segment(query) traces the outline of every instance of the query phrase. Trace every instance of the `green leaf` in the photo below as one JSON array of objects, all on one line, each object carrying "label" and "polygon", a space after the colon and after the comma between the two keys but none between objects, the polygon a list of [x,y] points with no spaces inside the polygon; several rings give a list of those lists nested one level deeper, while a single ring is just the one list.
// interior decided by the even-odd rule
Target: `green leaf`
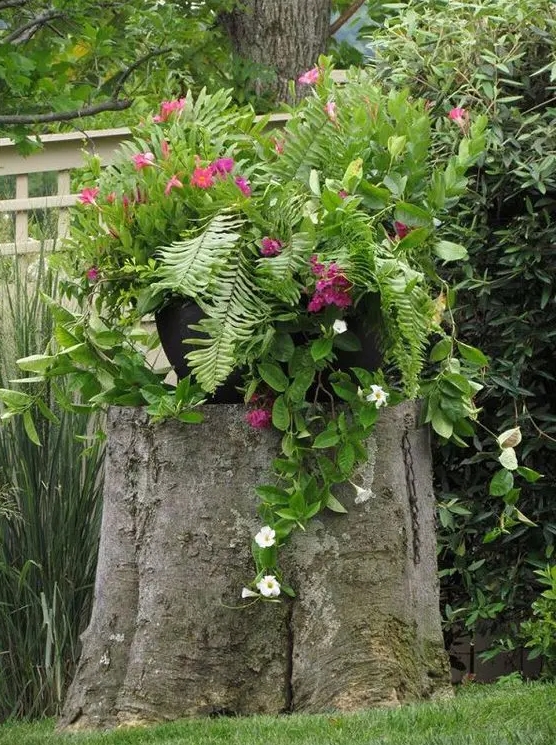
[{"label": "green leaf", "polygon": [[513,488],[514,482],[514,478],[512,473],[504,468],[498,471],[492,478],[489,487],[489,494],[492,496],[503,496]]},{"label": "green leaf", "polygon": [[258,365],[258,371],[262,379],[274,390],[278,392],[284,392],[288,386],[288,378],[279,366],[271,363],[262,363]]},{"label": "green leaf", "polygon": [[315,374],[315,368],[302,368],[295,376],[293,381],[289,387],[287,393],[292,402],[299,402],[304,399],[308,389],[309,389],[313,382]]},{"label": "green leaf", "polygon": [[466,259],[468,258],[468,253],[466,248],[460,244],[453,243],[445,240],[442,240],[435,244],[433,249],[435,254],[445,261],[452,261]]},{"label": "green leaf", "polygon": [[518,474],[525,478],[527,482],[533,483],[537,481],[539,478],[543,478],[543,475],[536,471],[532,469],[525,467],[521,466],[516,469]]},{"label": "green leaf", "polygon": [[327,494],[325,503],[326,507],[332,511],[338,513],[346,513],[349,511],[330,493]]},{"label": "green leaf", "polygon": [[312,359],[316,361],[326,358],[332,352],[333,344],[333,338],[320,338],[312,342],[310,350]]},{"label": "green leaf", "polygon": [[53,355],[46,355],[36,354],[30,356],[18,359],[16,363],[21,370],[39,373],[45,372],[51,365],[52,361],[56,359]]},{"label": "green leaf", "polygon": [[394,219],[408,226],[427,227],[432,224],[432,216],[424,209],[413,204],[404,202],[397,202],[394,213]]},{"label": "green leaf", "polygon": [[34,423],[33,418],[29,409],[26,409],[23,414],[23,422],[25,431],[30,440],[37,446],[42,446]]},{"label": "green leaf", "polygon": [[378,418],[379,414],[379,410],[373,405],[371,406],[364,406],[359,413],[358,418],[360,423],[363,427],[367,429],[373,425],[374,425]]},{"label": "green leaf", "polygon": [[424,243],[431,233],[431,229],[421,227],[412,230],[402,239],[398,242],[397,246],[400,251],[416,248]]},{"label": "green leaf", "polygon": [[344,351],[359,351],[362,349],[361,342],[357,335],[349,331],[336,335],[333,340],[333,346]]},{"label": "green leaf", "polygon": [[22,411],[30,406],[33,401],[33,398],[27,394],[9,389],[0,389],[0,400],[13,410],[18,411]]},{"label": "green leaf", "polygon": [[351,475],[355,460],[355,453],[353,445],[349,442],[346,442],[339,448],[337,456],[337,462],[339,467],[343,474],[347,476]]},{"label": "green leaf", "polygon": [[441,410],[437,408],[432,414],[431,424],[435,432],[446,439],[448,439],[452,436],[453,430],[453,423],[450,421],[443,415]]},{"label": "green leaf", "polygon": [[340,437],[338,433],[331,430],[327,430],[317,435],[313,443],[313,447],[318,449],[323,448],[327,448],[336,446],[340,442]]},{"label": "green leaf", "polygon": [[489,359],[478,349],[474,347],[458,341],[457,344],[459,352],[464,359],[480,367],[486,367],[489,363]]},{"label": "green leaf", "polygon": [[273,505],[274,504],[280,504],[285,505],[289,504],[290,498],[290,494],[284,490],[272,485],[261,485],[255,488],[256,493],[265,503]]},{"label": "green leaf", "polygon": [[285,400],[283,396],[279,396],[274,402],[272,410],[272,422],[274,427],[281,431],[285,431],[290,425],[290,414]]},{"label": "green leaf", "polygon": [[436,343],[431,351],[430,356],[430,361],[435,362],[442,361],[448,357],[452,349],[452,340],[449,338],[445,338]]}]

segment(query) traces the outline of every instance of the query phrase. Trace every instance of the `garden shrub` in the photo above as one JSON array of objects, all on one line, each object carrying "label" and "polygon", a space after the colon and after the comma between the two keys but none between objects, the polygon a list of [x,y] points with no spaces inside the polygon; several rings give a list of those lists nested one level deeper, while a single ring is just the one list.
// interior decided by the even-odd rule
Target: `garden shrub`
[{"label": "garden shrub", "polygon": [[[408,85],[414,95],[426,97],[435,110],[447,113],[454,107],[488,115],[490,124],[488,155],[476,170],[472,193],[461,203],[457,223],[471,258],[463,270],[445,271],[447,279],[460,281],[455,318],[460,338],[484,350],[492,359],[484,390],[475,402],[482,407],[481,424],[495,432],[520,425],[524,438],[519,458],[528,466],[543,473],[544,478],[522,490],[514,489],[504,498],[489,496],[488,487],[496,462],[486,451],[493,439],[479,428],[474,442],[480,452],[462,461],[462,450],[449,444],[436,453],[436,477],[438,486],[442,595],[448,629],[453,633],[496,627],[519,639],[518,623],[531,617],[531,603],[540,590],[534,572],[553,555],[556,526],[553,495],[556,479],[556,292],[554,273],[556,266],[556,6],[547,0],[479,0],[475,3],[419,0],[397,4],[398,14],[386,20],[382,30],[372,35],[377,76],[397,86]],[[520,519],[507,519],[512,503],[519,507]],[[438,157],[443,156],[444,134],[439,131]]]}]

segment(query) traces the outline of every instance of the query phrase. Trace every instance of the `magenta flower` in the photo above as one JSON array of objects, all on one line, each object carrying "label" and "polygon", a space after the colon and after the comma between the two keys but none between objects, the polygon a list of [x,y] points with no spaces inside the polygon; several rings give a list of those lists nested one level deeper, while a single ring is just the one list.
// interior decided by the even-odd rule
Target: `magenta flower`
[{"label": "magenta flower", "polygon": [[459,124],[464,123],[467,119],[468,115],[467,111],[463,108],[459,107],[455,107],[450,110],[448,114],[448,118],[454,121]]},{"label": "magenta flower", "polygon": [[174,174],[168,181],[165,188],[164,193],[167,197],[173,188],[183,188],[183,183],[178,179],[177,175]]},{"label": "magenta flower", "polygon": [[411,232],[412,228],[399,221],[394,221],[394,229],[398,238],[402,239]]},{"label": "magenta flower", "polygon": [[242,192],[246,197],[250,197],[252,192],[251,188],[248,181],[243,177],[239,176],[235,178],[235,183]]},{"label": "magenta flower", "polygon": [[87,277],[88,281],[93,282],[93,283],[97,281],[99,277],[99,271],[96,267],[92,267],[87,270],[86,275],[86,279]]},{"label": "magenta flower", "polygon": [[205,189],[211,188],[214,184],[213,172],[210,166],[205,168],[197,166],[194,170],[190,180],[190,185],[198,188]]},{"label": "magenta flower", "polygon": [[314,254],[310,259],[311,269],[312,273],[319,277],[315,286],[315,292],[308,305],[308,312],[318,312],[327,306],[333,305],[340,308],[347,308],[353,303],[349,293],[351,289],[351,284],[338,264],[331,262],[327,268],[324,264],[318,262],[317,258]]},{"label": "magenta flower", "polygon": [[139,153],[131,157],[137,170],[153,165],[155,158],[154,154],[150,152],[146,152],[144,153]]},{"label": "magenta flower", "polygon": [[162,155],[164,159],[168,159],[168,158],[170,154],[170,148],[168,142],[164,139],[161,143],[161,149]]},{"label": "magenta flower", "polygon": [[328,101],[324,106],[324,110],[327,116],[332,123],[335,123],[337,120],[336,103],[332,101]]},{"label": "magenta flower", "polygon": [[272,416],[271,411],[264,409],[254,409],[245,414],[245,419],[250,426],[257,429],[262,429],[270,427],[272,422]]},{"label": "magenta flower", "polygon": [[158,123],[162,122],[167,121],[170,116],[173,112],[180,111],[184,108],[186,100],[185,97],[181,99],[174,100],[168,101],[162,101],[160,107],[160,114],[154,116],[153,121]]},{"label": "magenta flower", "polygon": [[320,77],[321,72],[318,67],[314,67],[304,73],[298,77],[298,83],[307,85],[311,85],[317,83]]},{"label": "magenta flower", "polygon": [[83,204],[90,205],[96,204],[96,199],[99,193],[100,189],[97,187],[90,188],[84,188],[80,193],[77,198],[79,202]]},{"label": "magenta flower", "polygon": [[261,247],[260,252],[262,256],[269,257],[275,256],[281,253],[282,248],[282,244],[280,240],[268,237],[264,237],[261,241]]},{"label": "magenta flower", "polygon": [[338,191],[338,196],[343,199],[346,199],[349,195],[349,193],[344,189],[342,189]]},{"label": "magenta flower", "polygon": [[225,176],[233,170],[235,163],[234,158],[219,158],[211,163],[209,167],[212,171],[214,175]]}]

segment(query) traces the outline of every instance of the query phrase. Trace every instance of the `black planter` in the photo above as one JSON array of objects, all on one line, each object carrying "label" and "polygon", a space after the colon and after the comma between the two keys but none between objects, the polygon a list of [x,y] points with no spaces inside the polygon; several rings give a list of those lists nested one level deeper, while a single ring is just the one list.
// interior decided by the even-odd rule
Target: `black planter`
[{"label": "black planter", "polygon": [[[164,351],[179,379],[187,377],[192,372],[184,356],[189,352],[198,347],[182,343],[184,339],[207,338],[205,334],[191,329],[190,325],[197,325],[203,317],[203,311],[194,303],[188,303],[181,300],[171,302],[155,312],[155,320],[160,340]],[[234,371],[222,385],[217,389],[213,395],[207,397],[208,402],[222,404],[243,403],[243,395],[235,389],[242,381],[242,371]]]},{"label": "black planter", "polygon": [[[206,338],[204,334],[189,327],[198,324],[203,317],[203,313],[199,306],[179,299],[171,302],[155,312],[156,325],[163,349],[178,378],[182,379],[190,374],[191,370],[184,355],[198,347],[192,345],[184,344],[183,339]],[[358,315],[353,317],[346,316],[349,331],[356,335],[361,343],[361,350],[351,351],[334,348],[337,359],[334,368],[346,372],[352,367],[360,367],[370,371],[378,369],[382,363],[382,356],[379,343],[381,336],[377,305],[372,298],[368,307],[358,307]],[[236,389],[242,382],[243,369],[232,372],[225,382],[207,399],[210,403],[229,404],[243,402],[243,395]],[[303,345],[308,339],[300,332],[293,335],[294,343]],[[328,383],[328,373],[322,376],[321,383],[333,394],[332,388]],[[324,402],[329,399],[325,392],[320,390],[317,399]],[[312,399],[316,392],[316,383],[308,392],[308,398]]]}]

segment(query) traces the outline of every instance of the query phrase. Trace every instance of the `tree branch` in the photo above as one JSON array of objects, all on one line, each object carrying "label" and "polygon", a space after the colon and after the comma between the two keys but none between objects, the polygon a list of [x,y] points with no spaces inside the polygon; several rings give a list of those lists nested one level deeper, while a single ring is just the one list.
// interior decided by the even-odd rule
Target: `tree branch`
[{"label": "tree branch", "polygon": [[331,25],[329,31],[330,36],[332,36],[354,15],[365,2],[367,0],[355,0],[352,5],[347,8]]},{"label": "tree branch", "polygon": [[0,115],[0,126],[5,126],[26,125],[64,121],[69,121],[75,119],[94,115],[106,111],[118,111],[128,109],[131,105],[133,101],[124,99],[120,100],[111,99],[102,103],[83,107],[84,108],[60,112],[51,112],[44,114]]},{"label": "tree branch", "polygon": [[5,0],[4,2],[0,2],[0,12],[6,9],[14,8],[16,7],[20,7],[26,4],[28,0]]},{"label": "tree branch", "polygon": [[34,33],[41,27],[45,25],[50,21],[56,18],[61,18],[65,17],[65,13],[53,9],[45,11],[26,23],[17,28],[2,41],[5,43],[19,44],[29,40]]},{"label": "tree branch", "polygon": [[153,57],[162,55],[172,51],[172,47],[166,47],[152,50],[141,57],[120,74],[118,81],[113,92],[113,98],[117,98],[120,93],[125,82],[134,71],[145,62]]}]

